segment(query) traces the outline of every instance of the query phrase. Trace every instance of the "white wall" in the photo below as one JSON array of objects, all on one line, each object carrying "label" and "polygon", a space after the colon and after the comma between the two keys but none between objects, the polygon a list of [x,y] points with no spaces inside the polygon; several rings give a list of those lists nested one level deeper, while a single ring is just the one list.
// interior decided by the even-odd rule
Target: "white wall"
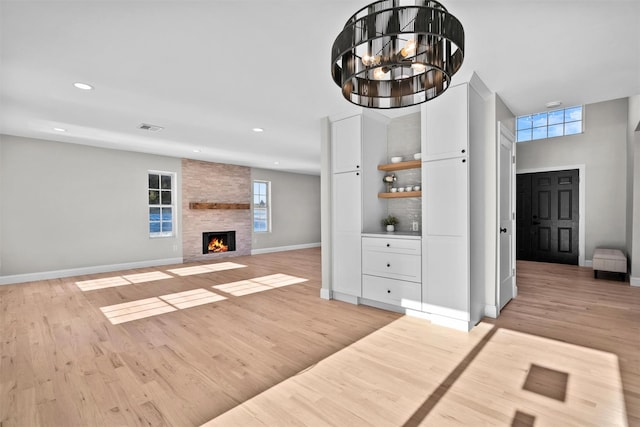
[{"label": "white wall", "polygon": [[[179,159],[4,135],[0,135],[1,144],[0,195],[2,202],[0,213],[0,231],[2,238],[0,245],[1,277],[138,262],[150,262],[182,259],[180,228],[174,238],[149,239],[148,222],[148,170],[176,172],[179,187],[181,166]],[[180,199],[175,206],[180,207]]]},{"label": "white wall", "polygon": [[627,246],[631,255],[631,283],[640,287],[640,94],[629,98],[629,107],[627,138],[628,154],[630,157],[629,167],[631,169],[627,171],[627,178],[628,182],[627,193],[628,200],[627,213],[631,218],[627,223],[627,237],[628,241]]},{"label": "white wall", "polygon": [[306,245],[317,245],[321,240],[320,176],[291,173],[262,169],[251,169],[251,180],[262,180],[271,182],[271,197],[272,231],[265,233],[253,233],[252,251],[259,251],[264,249]]},{"label": "white wall", "polygon": [[585,130],[583,134],[517,143],[517,170],[535,169],[582,164],[586,165],[586,181],[580,181],[585,185],[586,193],[585,258],[590,261],[594,249],[600,246],[626,250],[627,177],[626,171],[628,103],[627,98],[587,105],[584,109]]}]

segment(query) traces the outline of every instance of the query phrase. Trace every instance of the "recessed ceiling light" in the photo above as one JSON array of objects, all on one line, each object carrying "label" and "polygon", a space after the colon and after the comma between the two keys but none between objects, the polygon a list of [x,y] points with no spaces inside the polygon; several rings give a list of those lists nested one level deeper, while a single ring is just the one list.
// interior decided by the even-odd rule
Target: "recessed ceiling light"
[{"label": "recessed ceiling light", "polygon": [[140,129],[145,130],[153,132],[158,132],[163,130],[164,128],[160,126],[143,123],[142,123],[138,125],[139,130]]},{"label": "recessed ceiling light", "polygon": [[56,127],[52,129],[55,131],[60,132],[66,132],[67,130],[63,128]]},{"label": "recessed ceiling light", "polygon": [[280,164],[279,161],[275,161],[274,164],[275,165],[279,165]]},{"label": "recessed ceiling light", "polygon": [[82,90],[93,90],[94,88],[94,87],[88,84],[80,82],[77,82],[73,84],[74,86],[75,87]]},{"label": "recessed ceiling light", "polygon": [[193,149],[193,152],[195,153],[199,153],[202,151],[198,149]]},{"label": "recessed ceiling light", "polygon": [[260,133],[258,132],[262,132],[265,130],[262,128],[257,127],[252,129],[254,132]]},{"label": "recessed ceiling light", "polygon": [[554,108],[559,106],[563,104],[562,103],[561,101],[550,101],[552,102],[548,102],[546,105],[547,108]]}]

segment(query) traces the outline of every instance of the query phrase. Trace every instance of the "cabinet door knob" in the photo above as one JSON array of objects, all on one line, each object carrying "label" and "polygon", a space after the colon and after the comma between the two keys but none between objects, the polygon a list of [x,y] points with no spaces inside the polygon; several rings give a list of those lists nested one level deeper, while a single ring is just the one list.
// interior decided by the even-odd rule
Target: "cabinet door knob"
[{"label": "cabinet door knob", "polygon": [[359,176],[359,172],[357,172],[356,175]]},{"label": "cabinet door knob", "polygon": [[357,165],[356,164],[356,168],[359,168],[361,166]]},{"label": "cabinet door knob", "polygon": [[465,163],[466,161],[466,159],[462,159],[462,163]]},{"label": "cabinet door knob", "polygon": [[386,247],[390,247],[390,244],[388,243],[387,242]]},{"label": "cabinet door knob", "polygon": [[390,290],[386,290],[388,291],[386,292],[390,294],[392,292]]},{"label": "cabinet door knob", "polygon": [[462,153],[464,154],[466,151],[465,149],[462,149],[461,152]]},{"label": "cabinet door knob", "polygon": [[390,263],[386,263],[388,264],[385,266],[390,267]]}]

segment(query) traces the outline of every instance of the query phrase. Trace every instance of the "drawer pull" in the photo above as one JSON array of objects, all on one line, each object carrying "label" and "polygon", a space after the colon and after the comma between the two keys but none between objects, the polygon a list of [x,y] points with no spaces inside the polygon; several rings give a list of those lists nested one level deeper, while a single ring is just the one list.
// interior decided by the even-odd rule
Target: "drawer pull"
[{"label": "drawer pull", "polygon": [[385,266],[390,267],[390,263],[386,263],[388,264]]},{"label": "drawer pull", "polygon": [[387,292],[388,293],[390,294],[391,292],[392,291],[388,289]]},{"label": "drawer pull", "polygon": [[388,243],[387,242],[386,247],[390,247],[390,244]]}]

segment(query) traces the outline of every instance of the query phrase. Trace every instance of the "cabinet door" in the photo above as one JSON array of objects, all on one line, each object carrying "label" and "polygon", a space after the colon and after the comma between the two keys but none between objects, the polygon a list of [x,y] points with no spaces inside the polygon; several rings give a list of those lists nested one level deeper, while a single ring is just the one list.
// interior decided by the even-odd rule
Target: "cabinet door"
[{"label": "cabinet door", "polygon": [[356,296],[361,296],[361,236],[362,218],[361,200],[362,196],[361,185],[361,172],[348,172],[346,173],[333,174],[333,198],[332,209],[333,239],[332,243],[333,249],[333,290]]},{"label": "cabinet door", "polygon": [[362,209],[361,172],[345,172],[347,173],[333,174],[332,187],[333,185],[333,199],[332,203],[333,207],[333,215],[332,222],[334,232],[355,232],[360,233],[362,225]]},{"label": "cabinet door", "polygon": [[423,162],[423,172],[424,176],[422,193],[423,201],[423,230],[425,235],[437,235],[458,236],[467,235],[469,219],[468,200],[468,164],[466,158],[452,158],[444,160]]},{"label": "cabinet door", "polygon": [[361,116],[354,116],[348,118],[336,121],[332,123],[332,173],[339,173],[349,171],[355,171],[361,169],[361,134]]},{"label": "cabinet door", "polygon": [[423,122],[426,128],[424,132],[426,137],[425,150],[422,155],[424,161],[463,156],[468,153],[468,109],[467,84],[452,86],[442,95],[428,102],[424,110],[425,118]]},{"label": "cabinet door", "polygon": [[360,245],[361,237],[360,233],[350,233],[342,232],[334,234],[333,242],[333,274],[332,289],[338,292],[360,297],[362,295],[361,280],[361,252]]},{"label": "cabinet door", "polygon": [[423,182],[423,263],[423,310],[465,320],[468,316],[469,304],[469,207],[468,184],[468,164],[465,158],[452,158],[446,160],[432,161],[423,163],[425,180]]}]

